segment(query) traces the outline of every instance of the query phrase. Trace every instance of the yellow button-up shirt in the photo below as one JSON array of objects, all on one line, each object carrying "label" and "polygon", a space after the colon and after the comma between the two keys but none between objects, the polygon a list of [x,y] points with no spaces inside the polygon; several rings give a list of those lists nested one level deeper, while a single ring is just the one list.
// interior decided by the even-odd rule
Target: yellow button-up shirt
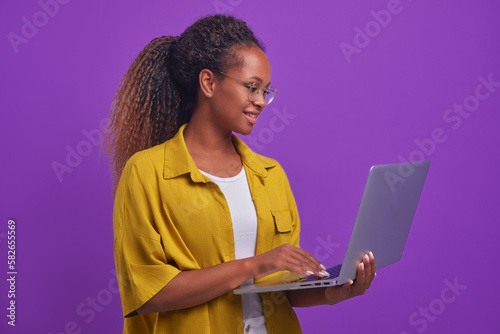
[{"label": "yellow button-up shirt", "polygon": [[[183,334],[203,333],[224,334],[243,333],[241,297],[230,292],[201,305],[180,310],[138,315],[135,311],[158,292],[181,271],[205,268],[235,259],[234,241],[231,217],[225,197],[216,184],[199,172],[186,147],[183,134],[186,123],[173,138],[164,143],[137,153],[130,158],[122,173],[116,193],[114,209],[114,254],[124,316],[124,334],[164,333]],[[233,142],[241,157],[258,217],[256,255],[261,254],[285,243],[289,243],[298,247],[300,226],[296,205],[284,170],[275,160],[256,154],[237,137],[233,135]],[[285,292],[261,293],[269,333],[302,333],[297,318]]]}]

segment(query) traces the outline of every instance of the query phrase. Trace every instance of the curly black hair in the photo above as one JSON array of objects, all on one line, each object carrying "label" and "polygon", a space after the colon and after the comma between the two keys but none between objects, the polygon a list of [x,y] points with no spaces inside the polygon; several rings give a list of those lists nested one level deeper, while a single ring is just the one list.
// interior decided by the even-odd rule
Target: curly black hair
[{"label": "curly black hair", "polygon": [[165,36],[153,39],[139,54],[123,77],[113,100],[109,124],[105,136],[107,152],[111,157],[111,166],[114,179],[113,185],[115,189],[125,163],[135,153],[161,143],[173,137],[183,123],[189,122],[197,102],[197,93],[199,88],[198,75],[204,69],[209,69],[216,75],[242,65],[242,60],[237,54],[241,48],[255,45],[265,52],[265,47],[255,36],[245,22],[232,16],[218,15],[202,17],[185,30],[179,37]]}]

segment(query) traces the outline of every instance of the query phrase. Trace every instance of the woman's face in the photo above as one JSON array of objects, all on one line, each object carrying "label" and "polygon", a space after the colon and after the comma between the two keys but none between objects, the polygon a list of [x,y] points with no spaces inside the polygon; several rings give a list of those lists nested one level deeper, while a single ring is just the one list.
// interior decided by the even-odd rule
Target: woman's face
[{"label": "woman's face", "polygon": [[254,126],[258,120],[258,116],[266,105],[266,103],[262,95],[256,100],[252,102],[249,99],[249,85],[254,83],[253,89],[261,90],[270,86],[271,76],[271,66],[267,57],[263,51],[255,45],[250,47],[242,48],[238,53],[243,62],[241,67],[229,69],[221,79],[217,81],[213,96],[213,111],[212,115],[214,119],[223,129],[246,135],[250,134]]}]

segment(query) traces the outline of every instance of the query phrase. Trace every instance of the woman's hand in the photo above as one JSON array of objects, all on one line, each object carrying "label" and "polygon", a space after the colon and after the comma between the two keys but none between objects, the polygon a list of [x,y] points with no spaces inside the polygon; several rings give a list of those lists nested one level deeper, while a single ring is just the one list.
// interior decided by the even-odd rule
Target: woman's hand
[{"label": "woman's hand", "polygon": [[372,282],[376,275],[375,271],[376,269],[375,259],[371,251],[363,256],[362,261],[358,264],[355,282],[352,279],[341,286],[331,287],[325,289],[325,297],[328,304],[332,305],[347,299],[364,294],[370,287]]},{"label": "woman's hand", "polygon": [[265,253],[249,258],[254,278],[260,278],[278,271],[286,270],[303,275],[314,275],[320,277],[329,276],[324,267],[321,263],[305,250],[293,246],[289,244],[284,244]]}]

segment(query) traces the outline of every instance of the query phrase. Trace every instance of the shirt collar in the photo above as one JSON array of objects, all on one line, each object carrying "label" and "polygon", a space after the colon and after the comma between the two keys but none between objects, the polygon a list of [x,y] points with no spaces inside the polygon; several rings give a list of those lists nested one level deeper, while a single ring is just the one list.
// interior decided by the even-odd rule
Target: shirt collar
[{"label": "shirt collar", "polygon": [[[184,174],[190,173],[191,179],[195,182],[207,182],[207,179],[200,173],[188,151],[185,142],[183,133],[188,124],[182,125],[175,136],[171,139],[165,142],[164,146],[164,164],[163,175],[164,179],[169,179],[177,177]],[[240,155],[244,166],[248,167],[256,174],[262,177],[267,177],[267,169],[277,165],[276,161],[254,153],[243,141],[233,134],[232,141]]]}]

